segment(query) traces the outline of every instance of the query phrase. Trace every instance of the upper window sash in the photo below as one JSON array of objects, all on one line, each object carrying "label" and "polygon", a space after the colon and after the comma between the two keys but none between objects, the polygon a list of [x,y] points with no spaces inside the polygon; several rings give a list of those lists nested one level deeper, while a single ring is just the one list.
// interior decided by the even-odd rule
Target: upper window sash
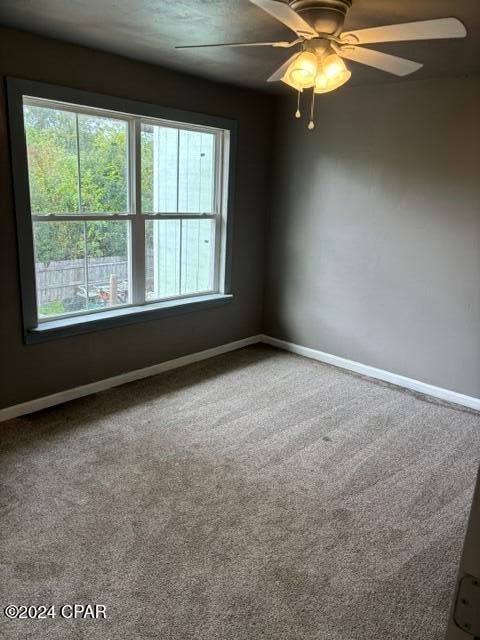
[{"label": "upper window sash", "polygon": [[[222,169],[223,165],[224,132],[218,128],[174,122],[158,118],[146,118],[136,115],[63,102],[24,96],[23,104],[34,109],[48,109],[58,113],[72,113],[77,121],[69,123],[77,129],[70,132],[75,138],[75,153],[77,160],[78,206],[76,211],[55,211],[43,209],[32,210],[32,215],[54,217],[58,220],[62,216],[84,216],[88,217],[107,216],[124,216],[142,211],[147,215],[171,216],[212,215],[220,215],[223,201],[222,190],[224,181]],[[84,167],[82,161],[83,155],[77,116],[103,119],[125,123],[125,206],[114,211],[104,210],[98,211],[91,207],[85,207],[82,198],[82,184]],[[142,161],[138,162],[137,154],[142,155],[142,134],[146,133],[145,127],[152,127],[153,133],[170,131],[179,140],[174,143],[177,147],[174,160],[176,167],[176,197],[175,208],[146,207],[143,201],[147,194],[143,193],[142,185],[135,184],[135,172],[139,171],[142,184],[144,167]],[[188,156],[190,142],[195,143],[193,136],[201,136],[200,145],[206,143],[207,147],[201,152],[201,157],[208,156],[203,164],[207,171],[205,181],[210,183],[211,193],[206,195],[212,206],[203,207],[202,193],[198,194],[199,206],[189,205],[190,201],[188,186],[191,160]],[[202,162],[200,157],[200,182],[202,177]],[[173,158],[165,157],[164,164]],[[162,162],[162,157],[156,157],[157,162]]]},{"label": "upper window sash", "polygon": [[[49,214],[92,214],[108,216],[113,213],[130,213],[130,145],[128,120],[102,112],[75,110],[65,110],[62,104],[46,101],[31,100],[23,98],[24,123],[27,149],[31,212],[38,216]],[[106,149],[105,158],[100,160],[98,152],[99,144]]]}]

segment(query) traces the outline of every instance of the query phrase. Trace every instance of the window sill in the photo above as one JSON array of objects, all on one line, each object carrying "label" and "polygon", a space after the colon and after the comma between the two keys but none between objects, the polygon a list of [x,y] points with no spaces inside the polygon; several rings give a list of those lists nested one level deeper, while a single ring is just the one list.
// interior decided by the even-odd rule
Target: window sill
[{"label": "window sill", "polygon": [[229,303],[234,296],[230,294],[212,294],[178,300],[172,300],[140,306],[133,306],[80,316],[44,322],[34,329],[25,330],[25,341],[28,345],[76,335],[159,319],[165,317],[222,306]]}]

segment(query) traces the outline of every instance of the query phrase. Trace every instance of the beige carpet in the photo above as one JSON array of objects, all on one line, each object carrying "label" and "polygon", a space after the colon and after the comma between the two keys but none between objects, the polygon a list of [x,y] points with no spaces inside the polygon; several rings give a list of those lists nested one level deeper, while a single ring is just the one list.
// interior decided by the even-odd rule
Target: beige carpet
[{"label": "beige carpet", "polygon": [[0,425],[2,441],[1,556],[1,604],[99,603],[107,606],[108,620],[8,620],[0,614],[1,637],[9,639],[168,640],[442,640],[480,452],[480,416],[474,412],[454,408],[299,357],[259,345]]}]

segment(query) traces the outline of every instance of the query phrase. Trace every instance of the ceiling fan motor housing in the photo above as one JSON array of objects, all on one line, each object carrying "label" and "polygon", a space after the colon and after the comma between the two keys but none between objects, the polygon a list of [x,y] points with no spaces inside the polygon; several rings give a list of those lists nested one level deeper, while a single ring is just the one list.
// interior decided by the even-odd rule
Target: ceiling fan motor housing
[{"label": "ceiling fan motor housing", "polygon": [[352,0],[289,0],[288,5],[295,11],[315,29],[319,33],[339,36],[342,30],[348,9],[352,6]]}]

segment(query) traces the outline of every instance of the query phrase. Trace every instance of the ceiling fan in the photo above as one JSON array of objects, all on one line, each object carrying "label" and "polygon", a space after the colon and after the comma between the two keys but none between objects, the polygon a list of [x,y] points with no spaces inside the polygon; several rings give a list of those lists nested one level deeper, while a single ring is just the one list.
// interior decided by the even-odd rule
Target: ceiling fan
[{"label": "ceiling fan", "polygon": [[299,92],[296,117],[300,117],[300,94],[305,89],[313,88],[309,128],[314,129],[313,114],[315,95],[335,90],[347,82],[352,75],[344,63],[345,58],[399,76],[404,76],[419,70],[423,64],[367,48],[362,45],[378,43],[453,38],[464,38],[467,34],[466,28],[461,21],[453,17],[434,19],[343,32],[344,20],[353,0],[288,0],[288,3],[281,0],[248,0],[265,11],[291,29],[297,36],[293,41],[212,44],[177,46],[178,49],[217,47],[245,47],[268,46],[285,49],[299,47],[269,78],[267,82],[282,81]]}]

